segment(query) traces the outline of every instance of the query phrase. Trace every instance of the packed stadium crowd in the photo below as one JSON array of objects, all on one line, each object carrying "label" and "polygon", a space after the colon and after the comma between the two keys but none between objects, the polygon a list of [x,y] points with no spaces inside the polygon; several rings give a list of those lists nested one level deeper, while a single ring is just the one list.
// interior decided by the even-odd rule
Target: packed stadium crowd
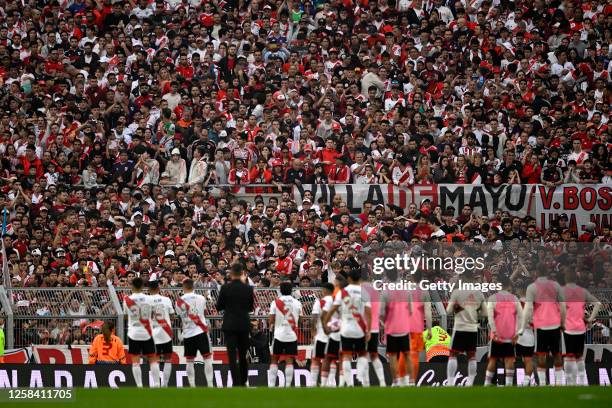
[{"label": "packed stadium crowd", "polygon": [[[300,285],[319,285],[330,270],[337,272],[373,239],[427,240],[455,233],[462,239],[572,241],[610,241],[609,229],[574,236],[563,224],[542,232],[531,221],[496,212],[492,218],[472,216],[466,207],[457,218],[427,202],[406,209],[373,208],[366,202],[360,215],[349,215],[339,195],[328,205],[308,196],[296,202],[287,186],[310,183],[392,183],[402,186],[431,183],[606,183],[610,181],[609,81],[610,7],[606,2],[530,1],[509,2],[377,1],[312,2],[276,1],[71,1],[0,2],[0,106],[3,230],[13,286],[65,286],[126,285],[131,276],[157,277],[163,285],[178,285],[185,276],[198,277],[196,285],[213,287],[223,282],[225,269],[236,260],[243,260],[258,286],[277,286],[282,275],[292,275]],[[211,185],[265,184],[278,186],[283,195],[249,204],[223,193],[212,196]]]},{"label": "packed stadium crowd", "polygon": [[[562,214],[548,231],[539,229],[532,217],[517,217],[499,209],[489,216],[472,214],[473,208],[442,208],[427,200],[402,208],[363,202],[361,214],[351,214],[341,196],[316,201],[306,184],[394,184],[400,186],[437,183],[516,184],[610,183],[611,177],[609,114],[610,98],[610,6],[607,2],[535,1],[301,1],[56,0],[50,1],[0,1],[0,137],[3,235],[10,286],[19,287],[127,287],[134,277],[158,281],[161,287],[177,287],[189,276],[197,288],[219,288],[232,264],[242,262],[253,286],[278,288],[287,277],[300,287],[316,287],[365,263],[369,250],[388,242],[490,242],[499,261],[480,278],[492,282],[500,275],[528,284],[539,262],[583,244],[591,245],[577,262],[580,284],[590,287],[609,287],[611,229],[588,224],[585,231],[573,232]],[[275,194],[248,201],[232,195],[232,186],[267,185]],[[63,313],[76,313],[87,305],[76,301],[65,304]],[[304,198],[293,197],[291,185],[305,186]]]}]

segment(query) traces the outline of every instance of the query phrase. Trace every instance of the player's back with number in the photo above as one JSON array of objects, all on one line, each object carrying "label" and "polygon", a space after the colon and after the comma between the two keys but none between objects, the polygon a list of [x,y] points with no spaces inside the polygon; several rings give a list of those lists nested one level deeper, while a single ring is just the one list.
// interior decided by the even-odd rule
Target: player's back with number
[{"label": "player's back with number", "polygon": [[479,324],[479,316],[482,312],[483,303],[485,300],[483,293],[478,290],[466,290],[461,289],[453,291],[447,307],[447,313],[455,313],[454,324],[454,331],[477,332]]},{"label": "player's back with number", "polygon": [[303,305],[291,295],[282,295],[270,304],[270,314],[274,313],[275,317],[274,324],[274,338],[284,342],[297,341],[297,326]]},{"label": "player's back with number", "polygon": [[143,293],[134,293],[124,298],[124,310],[128,317],[128,338],[135,340],[148,340],[152,338],[152,315],[153,305],[150,296]]},{"label": "player's back with number", "polygon": [[350,284],[345,288],[337,292],[333,304],[339,306],[341,318],[341,336],[351,338],[359,338],[365,336],[366,332],[365,323],[365,309],[371,305],[369,300],[367,291],[362,291],[361,285],[355,284]]},{"label": "player's back with number", "polygon": [[150,295],[150,299],[152,307],[153,336],[156,344],[163,344],[172,340],[172,334],[170,314],[174,314],[174,310],[171,299],[165,296],[158,294]]},{"label": "player's back with number", "polygon": [[204,314],[206,309],[207,302],[204,296],[192,292],[190,293],[186,293],[180,297],[176,304],[176,309],[177,313],[181,318],[183,326],[183,337],[187,338],[195,336],[205,332],[208,325]]}]

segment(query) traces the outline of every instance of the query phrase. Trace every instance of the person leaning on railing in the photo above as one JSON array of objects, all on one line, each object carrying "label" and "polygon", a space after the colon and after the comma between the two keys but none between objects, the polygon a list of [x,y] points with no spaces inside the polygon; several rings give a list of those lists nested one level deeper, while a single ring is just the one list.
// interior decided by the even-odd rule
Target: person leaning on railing
[{"label": "person leaning on railing", "polygon": [[96,336],[93,341],[89,352],[89,364],[125,364],[126,362],[125,348],[120,338],[116,336],[114,332],[115,326],[114,322],[107,322],[102,325],[102,333]]}]

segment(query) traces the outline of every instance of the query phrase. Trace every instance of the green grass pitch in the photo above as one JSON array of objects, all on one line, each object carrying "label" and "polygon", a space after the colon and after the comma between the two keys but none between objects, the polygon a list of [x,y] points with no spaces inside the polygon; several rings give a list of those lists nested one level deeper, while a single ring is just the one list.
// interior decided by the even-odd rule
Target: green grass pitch
[{"label": "green grass pitch", "polygon": [[538,407],[570,408],[587,407],[592,408],[612,406],[612,389],[608,387],[580,387],[494,388],[474,387],[470,388],[355,388],[330,389],[314,388],[280,389],[257,388],[247,389],[209,389],[205,388],[187,389],[139,389],[133,388],[111,389],[75,389],[75,400],[68,402],[29,402],[3,403],[4,406],[49,408],[57,406],[73,407],[136,408],[162,407],[167,408],[209,407],[228,408],[277,408],[281,407],[300,408],[332,408],[417,407],[441,406],[453,408],[466,407],[475,408],[480,407],[503,408]]}]

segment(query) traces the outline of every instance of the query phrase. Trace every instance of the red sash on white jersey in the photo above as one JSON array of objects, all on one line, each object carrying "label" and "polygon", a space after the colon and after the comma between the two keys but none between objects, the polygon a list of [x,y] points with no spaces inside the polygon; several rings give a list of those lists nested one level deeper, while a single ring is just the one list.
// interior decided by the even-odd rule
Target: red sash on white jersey
[{"label": "red sash on white jersey", "polygon": [[401,172],[401,175],[398,181],[398,185],[402,185],[409,181],[412,175],[412,170],[410,166],[406,166],[406,168],[402,171],[398,168]]},{"label": "red sash on white jersey", "polygon": [[288,311],[285,304],[280,298],[278,298],[274,300],[277,308],[281,313],[286,318],[292,329],[296,335],[298,334],[297,330],[297,324],[295,321],[293,314]]},{"label": "red sash on white jersey", "polygon": [[366,237],[371,237],[369,236],[373,235],[377,234],[379,229],[379,225],[372,227],[370,225],[366,225],[363,229],[364,233],[365,233]]},{"label": "red sash on white jersey", "polygon": [[289,254],[289,257],[294,260],[296,260],[295,259],[299,252],[299,250],[298,248],[293,248]]},{"label": "red sash on white jersey", "polygon": [[342,288],[341,293],[342,299],[345,304],[346,305],[350,305],[349,308],[353,316],[357,321],[358,324],[365,334],[367,331],[367,326],[365,321],[363,317],[360,313],[357,312],[355,307],[351,301],[350,296],[346,290]]},{"label": "red sash on white jersey", "polygon": [[170,337],[171,338],[173,338],[173,332],[171,327],[168,321],[164,319],[156,319],[156,321],[159,325]]},{"label": "red sash on white jersey", "polygon": [[[151,337],[152,335],[152,330],[149,319],[144,319],[140,316],[139,320],[141,324],[142,324],[149,334]],[[132,299],[128,296],[127,295],[124,299],[128,308],[132,308],[133,306],[137,306],[133,299]]]},{"label": "red sash on white jersey", "polygon": [[189,318],[191,320],[206,333],[208,333],[208,328],[206,325],[200,318],[197,314],[193,314],[189,313],[190,308],[188,304],[181,298],[178,298],[177,303],[178,306],[186,311],[187,315]]}]

